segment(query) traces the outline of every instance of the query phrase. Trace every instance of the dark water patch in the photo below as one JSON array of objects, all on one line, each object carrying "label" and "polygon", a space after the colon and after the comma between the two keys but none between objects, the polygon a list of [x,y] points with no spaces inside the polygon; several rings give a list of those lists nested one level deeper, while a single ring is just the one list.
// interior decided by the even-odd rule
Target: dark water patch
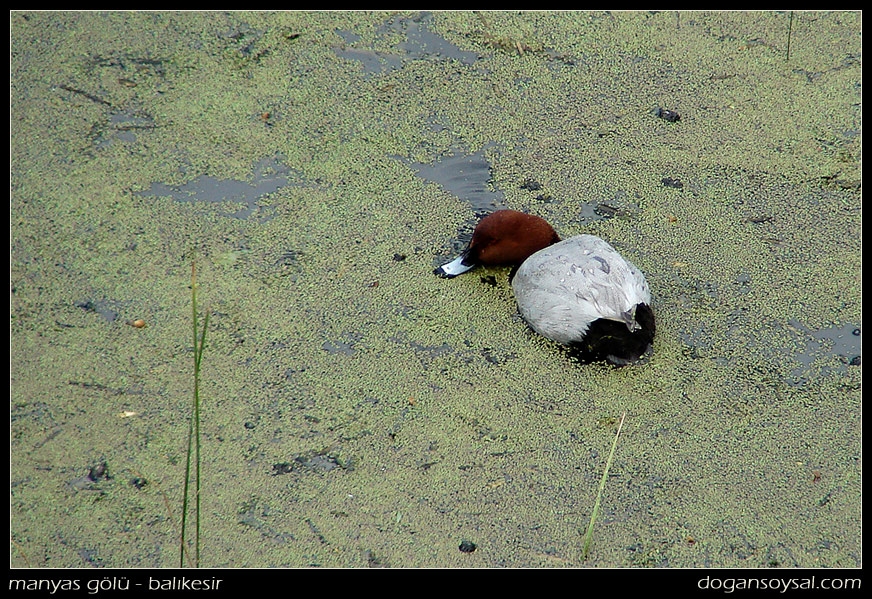
[{"label": "dark water patch", "polygon": [[274,263],[274,267],[280,276],[285,277],[290,277],[290,281],[296,281],[302,273],[301,259],[305,253],[301,251],[293,249],[286,249]]},{"label": "dark water patch", "polygon": [[393,342],[411,348],[419,358],[424,369],[428,368],[432,362],[446,355],[457,355],[466,362],[478,362],[482,360],[495,365],[501,365],[518,358],[516,353],[503,351],[495,348],[485,347],[479,349],[474,347],[472,343],[467,340],[466,344],[467,348],[458,352],[454,347],[447,343],[436,345],[425,345],[410,340],[404,331],[388,339]]},{"label": "dark water patch", "polygon": [[476,53],[462,50],[441,36],[432,31],[432,13],[423,12],[414,17],[395,17],[382,26],[379,31],[380,35],[390,35],[396,33],[405,34],[407,41],[400,44],[400,48],[406,51],[409,56],[416,58],[431,57],[439,59],[453,59],[465,64],[473,64],[480,56]]},{"label": "dark water patch", "polygon": [[101,487],[95,483],[112,480],[112,476],[110,476],[108,465],[105,460],[100,460],[89,467],[88,472],[67,482],[68,487],[77,491],[96,491],[102,493],[103,491]]},{"label": "dark water patch", "polygon": [[[780,356],[786,360],[787,368],[772,371],[778,379],[792,386],[801,385],[814,376],[843,375],[851,368],[861,365],[861,329],[855,324],[848,323],[812,331],[794,319],[784,323],[772,322],[759,329],[749,330],[748,315],[744,310],[737,310],[728,315],[727,322],[730,323],[728,334],[731,339],[735,336],[744,337],[748,349]],[[720,335],[704,323],[693,329],[679,332],[679,337],[683,345],[683,354],[691,359],[709,359],[723,366],[728,365],[732,360],[721,355],[718,350]],[[781,343],[775,342],[767,331],[770,327],[792,332]],[[738,281],[744,281],[746,277],[740,274]],[[716,289],[712,289],[713,299],[718,293]],[[790,364],[800,364],[791,370]],[[819,368],[815,367],[815,363],[821,364]]]},{"label": "dark water patch", "polygon": [[[497,210],[506,208],[504,194],[492,185],[491,167],[482,150],[469,154],[455,154],[444,157],[432,164],[414,163],[397,156],[394,157],[409,165],[418,176],[427,181],[436,183],[452,194],[468,203],[475,215],[459,229],[455,238],[447,245],[445,255],[457,255],[466,248],[472,236],[472,232],[479,219],[483,216]],[[434,266],[444,263],[444,256],[435,259]]]},{"label": "dark water patch", "polygon": [[595,199],[588,202],[582,202],[575,199],[566,200],[562,197],[553,195],[548,192],[547,186],[529,179],[519,187],[524,190],[530,191],[536,194],[530,203],[543,206],[540,215],[553,223],[563,223],[567,225],[585,225],[593,222],[614,219],[630,221],[636,219],[641,212],[639,205],[631,199],[630,195],[625,190],[616,190],[610,198]]},{"label": "dark water patch", "polygon": [[224,46],[225,51],[236,61],[237,66],[242,66],[251,62],[258,62],[263,57],[270,53],[270,49],[260,42],[266,34],[266,30],[256,29],[246,22],[234,23],[224,32],[218,33],[217,37]]},{"label": "dark water patch", "polygon": [[259,205],[262,198],[288,185],[293,170],[280,162],[278,156],[260,160],[254,167],[251,182],[232,179],[220,179],[207,175],[202,175],[184,185],[173,186],[157,182],[153,183],[149,189],[135,193],[141,196],[171,197],[179,202],[236,203],[245,205],[242,209],[231,213],[223,213],[224,216],[245,220],[257,214],[260,222],[267,222],[273,218],[271,207]]},{"label": "dark water patch", "polygon": [[481,349],[481,356],[488,362],[495,365],[501,365],[518,358],[517,354],[513,352],[506,352],[491,348],[486,347]]},{"label": "dark water patch", "polygon": [[353,344],[348,342],[340,341],[333,342],[329,341],[325,341],[322,345],[322,349],[328,353],[333,354],[342,354],[348,356],[354,355],[355,351]]},{"label": "dark water patch", "polygon": [[330,354],[342,354],[350,357],[356,353],[355,344],[363,337],[357,333],[347,332],[343,334],[343,339],[330,340],[326,341],[322,344],[322,349]]},{"label": "dark water patch", "polygon": [[[355,60],[361,62],[363,67],[365,76],[386,71],[399,69],[403,65],[403,60],[401,56],[383,52],[379,52],[366,48],[336,48],[334,50],[338,57],[348,60]],[[354,44],[360,41],[361,37],[353,32],[341,30],[336,30],[336,33],[349,45]]]},{"label": "dark water patch", "polygon": [[698,359],[712,356],[713,351],[716,349],[715,336],[710,327],[704,324],[701,324],[693,330],[679,332],[679,337],[684,345],[683,354],[690,359]]},{"label": "dark water patch", "polygon": [[426,354],[430,359],[435,358],[453,351],[453,349],[449,344],[445,343],[435,346],[430,346],[419,344],[415,342],[410,342],[409,344],[418,354]]},{"label": "dark water patch", "polygon": [[75,306],[88,312],[92,312],[97,314],[104,318],[107,322],[113,322],[118,319],[119,314],[115,303],[103,300],[93,300],[88,299],[74,302]]},{"label": "dark water patch", "polygon": [[277,476],[290,473],[296,471],[309,471],[319,473],[326,473],[338,468],[344,470],[354,471],[354,467],[353,460],[343,460],[327,451],[323,450],[319,451],[311,451],[307,453],[296,455],[292,461],[273,464],[273,476]]},{"label": "dark water patch", "polygon": [[849,368],[861,365],[861,330],[859,325],[849,323],[817,330],[809,330],[797,321],[790,319],[789,324],[807,335],[805,342],[805,348],[793,357],[801,364],[790,373],[793,377],[804,378],[810,373],[812,365],[817,359],[824,359],[836,357],[841,364],[835,367],[825,366],[821,369],[824,374],[837,373],[843,373]]},{"label": "dark water patch", "polygon": [[386,70],[394,70],[400,68],[402,61],[400,57],[370,50],[363,50],[350,49],[346,50],[336,50],[337,55],[348,60],[355,60],[361,62],[364,68],[364,74],[379,73]]},{"label": "dark water patch", "polygon": [[278,515],[277,511],[268,504],[254,500],[250,500],[241,504],[237,511],[238,523],[244,526],[249,527],[258,532],[266,539],[268,539],[278,544],[283,545],[295,540],[294,535],[286,532],[281,532],[267,522]]},{"label": "dark water patch", "polygon": [[[166,77],[167,65],[171,61],[167,59],[136,55],[124,53],[107,55],[92,55],[85,63],[86,72],[91,74],[101,69],[111,69],[129,77],[157,77],[162,79]],[[118,82],[126,86],[130,86],[131,79],[123,78]]]},{"label": "dark water patch", "polygon": [[388,338],[388,340],[402,346],[408,347],[413,350],[420,360],[424,369],[425,369],[435,360],[445,355],[451,354],[455,351],[453,347],[447,343],[443,343],[438,345],[426,345],[413,341],[408,338],[408,334],[404,331],[400,331],[395,335]]},{"label": "dark water patch", "polygon": [[112,114],[106,123],[102,122],[92,127],[91,136],[96,149],[103,149],[116,142],[133,143],[137,140],[136,131],[151,130],[157,127],[155,120],[150,115],[127,110],[122,110]]},{"label": "dark water patch", "polygon": [[423,180],[436,183],[460,199],[468,202],[475,213],[481,215],[506,207],[504,194],[492,186],[491,167],[482,150],[469,154],[458,153],[443,157],[431,165],[405,161]]},{"label": "dark water patch", "polygon": [[[444,60],[455,60],[465,65],[473,64],[479,57],[478,53],[464,51],[431,30],[433,16],[429,13],[424,12],[412,17],[396,16],[377,29],[376,41],[399,35],[406,39],[395,45],[397,53],[390,53],[375,51],[369,48],[343,48],[334,50],[340,58],[362,62],[365,76],[401,68],[406,62],[423,59]],[[359,42],[360,36],[350,31],[336,30],[337,34],[350,45]]]},{"label": "dark water patch", "polygon": [[628,217],[632,214],[630,210],[616,207],[610,204],[592,202],[581,204],[581,209],[575,218],[572,219],[568,222],[577,223],[586,223],[606,220],[618,217]]},{"label": "dark water patch", "polygon": [[402,330],[388,340],[398,344],[408,346],[414,350],[417,354],[425,356],[429,358],[435,358],[452,352],[453,348],[449,344],[445,343],[438,345],[425,345],[409,340],[407,333]]}]

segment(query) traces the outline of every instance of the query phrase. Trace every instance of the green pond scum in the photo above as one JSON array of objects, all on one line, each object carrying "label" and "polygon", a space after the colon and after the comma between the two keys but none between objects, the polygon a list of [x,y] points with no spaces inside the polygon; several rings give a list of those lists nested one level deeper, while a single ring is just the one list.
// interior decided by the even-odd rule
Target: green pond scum
[{"label": "green pond scum", "polygon": [[[859,12],[40,12],[14,11],[10,13],[11,183],[10,210],[11,564],[16,567],[171,567],[177,565],[192,384],[191,259],[197,257],[197,303],[209,309],[208,350],[200,368],[200,565],[206,567],[861,567],[860,437],[861,253],[861,16]],[[647,274],[659,327],[649,362],[624,368],[575,364],[554,344],[532,333],[518,316],[506,269],[483,270],[449,282],[432,275],[477,222],[472,197],[543,216],[565,237],[587,232],[603,237]],[[595,534],[585,561],[582,540],[601,491]],[[599,481],[623,413],[620,441],[601,490]],[[453,169],[469,155],[489,168]],[[414,165],[437,166],[423,179]]]}]

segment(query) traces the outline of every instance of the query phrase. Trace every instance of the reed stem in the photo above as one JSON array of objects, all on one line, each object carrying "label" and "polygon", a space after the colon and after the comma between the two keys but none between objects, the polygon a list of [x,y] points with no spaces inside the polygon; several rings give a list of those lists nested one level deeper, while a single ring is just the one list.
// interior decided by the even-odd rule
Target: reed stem
[{"label": "reed stem", "polygon": [[182,512],[179,567],[184,567],[185,556],[187,549],[187,519],[189,502],[192,464],[193,457],[194,483],[194,514],[195,518],[194,545],[194,554],[193,561],[194,567],[200,567],[200,513],[201,460],[200,441],[200,400],[199,395],[201,362],[205,345],[210,313],[208,309],[204,315],[202,332],[198,330],[198,317],[196,271],[196,264],[192,263],[191,281],[192,299],[192,323],[194,350],[194,381],[193,400],[191,418],[189,426]]},{"label": "reed stem", "polygon": [[584,539],[582,553],[582,561],[586,561],[592,542],[593,531],[595,522],[599,514],[601,501],[609,470],[612,464],[617,444],[625,418],[627,412],[624,412],[621,417],[615,437],[605,467],[600,483],[594,506]]}]

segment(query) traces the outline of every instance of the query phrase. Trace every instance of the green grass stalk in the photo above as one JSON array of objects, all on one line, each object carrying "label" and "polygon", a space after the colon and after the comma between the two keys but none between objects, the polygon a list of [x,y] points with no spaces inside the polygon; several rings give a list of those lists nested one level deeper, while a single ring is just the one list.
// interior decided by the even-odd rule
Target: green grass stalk
[{"label": "green grass stalk", "polygon": [[602,496],[607,479],[609,470],[612,464],[617,444],[625,418],[627,412],[624,412],[621,417],[615,437],[605,467],[600,483],[592,514],[584,538],[582,552],[582,561],[586,561],[588,556],[592,540],[594,525],[599,513]]},{"label": "green grass stalk", "polygon": [[191,285],[192,295],[192,321],[194,352],[194,381],[193,400],[191,418],[189,426],[185,477],[183,495],[179,567],[184,567],[185,556],[187,548],[187,519],[189,503],[192,462],[194,462],[194,512],[195,520],[194,543],[194,554],[193,563],[195,567],[200,567],[200,482],[201,461],[200,442],[200,399],[199,395],[201,362],[205,345],[210,313],[208,309],[205,314],[202,331],[198,331],[198,316],[196,274],[195,263],[192,263]]}]

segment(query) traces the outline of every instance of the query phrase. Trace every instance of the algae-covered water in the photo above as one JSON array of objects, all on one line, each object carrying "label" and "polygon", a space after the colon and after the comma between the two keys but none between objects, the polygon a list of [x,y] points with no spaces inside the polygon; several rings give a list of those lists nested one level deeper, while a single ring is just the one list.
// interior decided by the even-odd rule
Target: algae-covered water
[{"label": "algae-covered water", "polygon": [[[859,12],[505,12],[65,13],[16,11],[11,21],[11,195],[10,200],[11,564],[20,567],[166,567],[178,565],[178,534],[192,389],[191,262],[197,263],[199,301],[212,314],[202,368],[202,565],[238,567],[860,566],[861,196],[861,16]],[[482,270],[449,281],[432,276],[433,267],[457,254],[479,214],[500,206],[543,215],[564,237],[585,232],[603,236],[647,274],[659,327],[651,360],[636,366],[578,365],[520,321],[504,269]],[[626,413],[587,561],[582,561],[582,541],[621,414]]]}]

